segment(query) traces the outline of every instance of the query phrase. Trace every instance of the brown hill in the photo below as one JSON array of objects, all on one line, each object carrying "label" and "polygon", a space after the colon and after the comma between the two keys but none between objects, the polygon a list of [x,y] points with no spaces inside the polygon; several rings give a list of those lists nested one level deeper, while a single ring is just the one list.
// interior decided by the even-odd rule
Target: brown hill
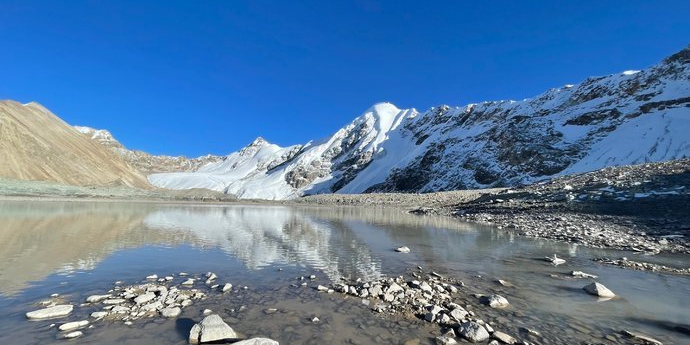
[{"label": "brown hill", "polygon": [[14,101],[0,101],[0,177],[23,180],[53,181],[70,185],[89,186],[114,186],[121,185],[138,188],[152,188],[146,178],[137,172],[118,155],[96,142],[89,139],[38,103],[21,104]]}]

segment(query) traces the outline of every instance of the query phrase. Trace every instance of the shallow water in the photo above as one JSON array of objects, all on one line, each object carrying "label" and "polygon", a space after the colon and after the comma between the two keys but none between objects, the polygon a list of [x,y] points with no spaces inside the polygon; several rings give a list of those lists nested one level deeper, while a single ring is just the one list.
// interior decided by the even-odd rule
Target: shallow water
[{"label": "shallow water", "polygon": [[[440,332],[439,326],[402,316],[386,317],[372,312],[357,299],[338,294],[325,294],[300,286],[297,277],[315,274],[317,278],[310,286],[349,279],[404,275],[418,266],[461,279],[467,285],[456,300],[499,329],[519,338],[545,344],[593,342],[607,344],[622,341],[615,335],[624,328],[641,332],[669,344],[689,344],[688,335],[673,330],[674,325],[690,325],[690,278],[627,270],[596,264],[590,258],[602,256],[634,256],[630,253],[599,250],[548,241],[521,238],[504,231],[444,218],[420,217],[393,210],[370,208],[193,205],[109,202],[0,202],[0,344],[65,343],[49,325],[86,318],[94,307],[77,308],[67,319],[28,322],[23,314],[38,308],[35,304],[56,292],[77,305],[88,295],[107,292],[118,279],[129,285],[140,282],[148,275],[216,272],[220,283],[229,282],[248,289],[200,301],[185,309],[178,320],[138,320],[132,326],[98,321],[73,343],[114,344],[185,344],[191,324],[200,320],[202,309],[209,308],[218,313],[238,331],[247,336],[268,336],[286,344],[400,344],[416,338],[429,345]],[[568,278],[565,274],[575,269],[600,276],[599,281],[621,296],[617,299],[601,302],[580,290],[589,281]],[[495,310],[479,305],[471,293],[495,293],[506,296],[512,305],[504,310]],[[676,255],[635,258],[688,267],[688,259]],[[556,253],[569,261],[558,268],[538,259]],[[413,249],[410,254],[399,254],[391,249],[403,244]],[[541,337],[530,336],[519,329],[524,326],[541,332]],[[507,288],[494,282],[500,278],[513,284]],[[267,308],[279,309],[275,314],[265,314]],[[310,321],[316,315],[321,321],[315,324]]]}]

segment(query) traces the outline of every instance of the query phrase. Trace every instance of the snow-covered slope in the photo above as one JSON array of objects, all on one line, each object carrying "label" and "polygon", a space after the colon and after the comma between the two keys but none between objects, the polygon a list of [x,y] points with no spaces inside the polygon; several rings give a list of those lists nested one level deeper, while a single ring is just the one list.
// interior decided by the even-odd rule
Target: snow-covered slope
[{"label": "snow-covered slope", "polygon": [[420,114],[415,109],[401,110],[389,103],[377,104],[326,140],[283,148],[260,139],[221,162],[210,164],[193,173],[150,174],[149,181],[156,186],[175,189],[207,188],[234,194],[242,198],[284,199],[315,193],[356,193],[378,191],[424,192],[470,188],[517,185],[560,175],[594,170],[608,166],[677,159],[690,156],[690,46],[646,70],[624,72],[607,76],[589,78],[577,85],[567,85],[526,100],[487,102],[460,107],[438,106]]},{"label": "snow-covered slope", "polygon": [[156,173],[175,171],[179,171],[192,172],[207,164],[221,161],[223,157],[211,155],[207,155],[195,158],[189,158],[181,156],[154,155],[138,150],[130,150],[123,146],[109,131],[105,130],[82,126],[73,126],[76,130],[93,140],[107,147],[116,153],[140,172],[146,175]]}]

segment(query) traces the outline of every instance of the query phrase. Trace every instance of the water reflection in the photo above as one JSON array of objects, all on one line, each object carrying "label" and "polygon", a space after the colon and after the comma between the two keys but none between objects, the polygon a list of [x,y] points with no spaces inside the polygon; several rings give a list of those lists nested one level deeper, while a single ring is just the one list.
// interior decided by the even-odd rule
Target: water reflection
[{"label": "water reflection", "polygon": [[468,225],[448,219],[416,216],[394,211],[380,209],[307,207],[296,208],[273,206],[158,205],[146,203],[65,202],[0,202],[0,295],[13,295],[25,288],[29,282],[40,280],[53,273],[70,273],[76,270],[91,270],[110,254],[120,249],[154,245],[174,246],[185,243],[200,248],[218,248],[240,261],[249,269],[256,270],[271,265],[303,265],[322,270],[332,280],[347,277],[375,278],[382,275],[380,258],[374,252],[389,251],[393,244],[418,243],[419,254],[431,260],[438,241],[445,241],[432,234],[438,228],[469,230]]}]

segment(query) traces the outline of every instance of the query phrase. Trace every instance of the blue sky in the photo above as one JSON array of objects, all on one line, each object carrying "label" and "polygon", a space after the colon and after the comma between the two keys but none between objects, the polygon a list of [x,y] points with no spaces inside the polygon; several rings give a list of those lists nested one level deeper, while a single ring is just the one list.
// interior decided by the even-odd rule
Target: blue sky
[{"label": "blue sky", "polygon": [[125,146],[153,153],[196,156],[207,153],[226,154],[243,147],[259,135],[283,146],[328,136],[378,101],[390,101],[402,108],[426,109],[438,104],[461,105],[488,100],[527,98],[561,85],[578,82],[590,75],[602,75],[647,67],[690,44],[690,1],[484,1],[329,1],[0,1],[0,74],[0,99],[40,102],[69,123],[109,129]]}]

